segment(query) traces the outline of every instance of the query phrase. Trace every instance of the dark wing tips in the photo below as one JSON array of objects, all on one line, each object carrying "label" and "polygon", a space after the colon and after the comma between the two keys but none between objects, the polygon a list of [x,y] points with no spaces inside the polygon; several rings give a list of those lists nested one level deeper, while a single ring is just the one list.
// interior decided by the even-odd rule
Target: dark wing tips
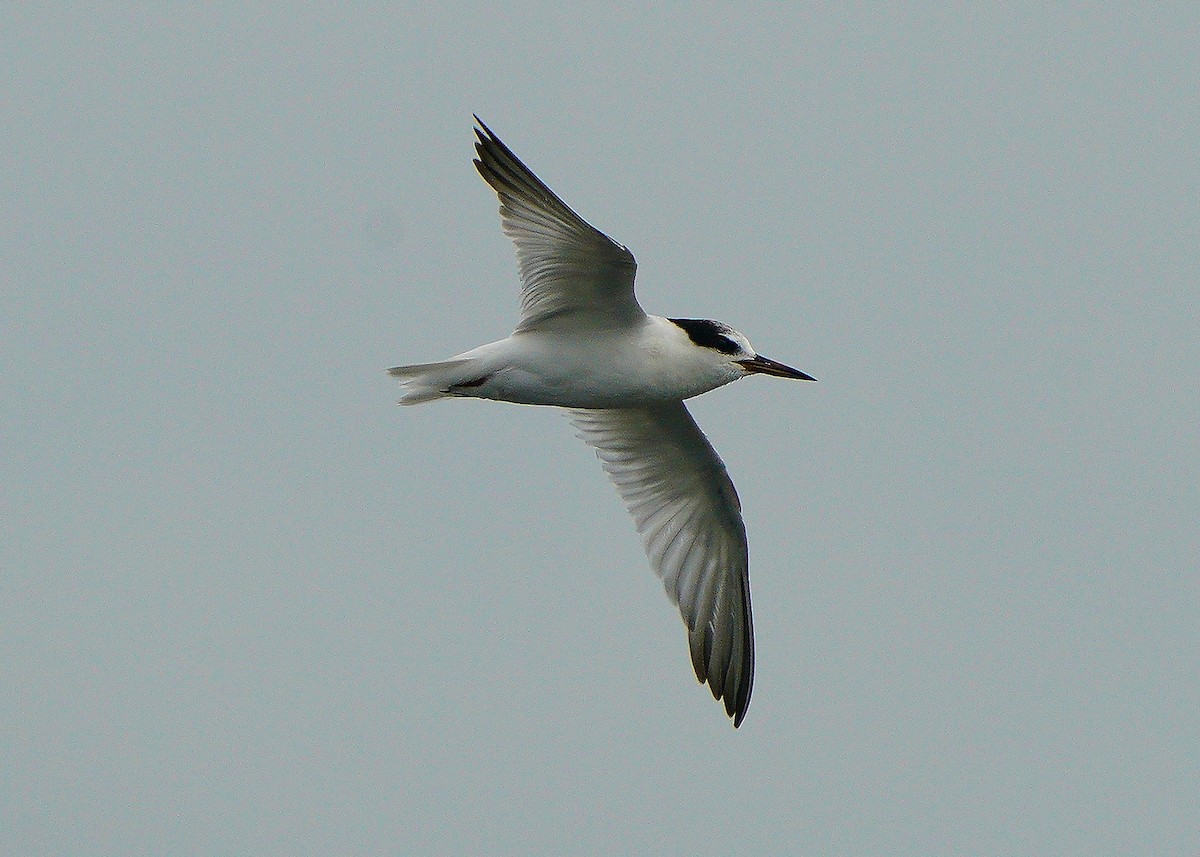
[{"label": "dark wing tips", "polygon": [[475,147],[478,158],[475,162],[478,169],[487,168],[492,174],[496,174],[499,168],[506,168],[511,169],[514,165],[525,171],[529,171],[516,155],[475,115],[479,127],[474,129],[477,139]]},{"label": "dark wing tips", "polygon": [[[743,654],[740,660],[732,662],[729,666],[724,687],[719,687],[713,675],[708,678],[715,699],[723,700],[726,713],[733,721],[734,728],[738,728],[742,723],[749,706],[753,681],[753,651],[747,655]],[[737,677],[740,671],[740,683],[736,687],[731,684]]]},{"label": "dark wing tips", "polygon": [[477,114],[471,114],[478,127],[474,130],[481,141],[488,139],[496,139],[494,134],[488,126],[479,118]]},{"label": "dark wing tips", "polygon": [[482,120],[477,115],[472,114],[475,121],[478,127],[473,129],[477,138],[476,149],[482,156],[482,146],[492,140],[497,140],[494,134]]},{"label": "dark wing tips", "polygon": [[482,178],[490,185],[494,187],[493,183],[494,179],[494,175],[487,166],[486,167],[481,158],[473,159],[473,164]]},{"label": "dark wing tips", "polygon": [[[724,684],[721,689],[727,715],[732,718],[734,728],[739,727],[748,709],[753,685],[754,671],[754,649],[752,632],[742,634],[740,639],[733,642],[730,662],[727,666]],[[715,686],[713,696],[717,696]],[[711,685],[714,677],[710,676]]]},{"label": "dark wing tips", "polygon": [[478,117],[473,115],[479,127],[473,129],[477,139],[475,146],[477,157],[474,161],[475,166],[487,180],[488,174],[484,172],[486,162],[495,158],[488,158],[488,150],[489,146],[504,146],[493,133]]},{"label": "dark wing tips", "polygon": [[473,116],[479,127],[474,129],[477,139],[476,148],[482,158],[485,154],[485,150],[497,150],[509,159],[521,163],[517,157],[489,127],[473,114]]},{"label": "dark wing tips", "polygon": [[488,145],[502,145],[490,130],[478,117],[472,114],[479,127],[474,129],[477,139],[475,146],[477,156],[473,161],[474,165],[481,176],[489,185],[495,186],[495,182],[498,178],[493,164],[495,160],[494,156],[489,158]]},{"label": "dark wing tips", "polygon": [[[746,652],[740,652],[741,657],[729,663],[725,676],[707,673],[704,666],[695,661],[693,663],[699,682],[708,685],[714,699],[723,702],[726,713],[733,721],[734,728],[739,728],[749,707],[753,683],[754,661],[753,648]],[[736,686],[732,683],[740,678],[740,683]]]},{"label": "dark wing tips", "polygon": [[688,632],[690,653],[694,671],[699,682],[707,685],[714,698],[723,702],[727,715],[733,719],[733,727],[739,727],[749,707],[754,677],[754,641],[749,589],[747,585],[742,594],[744,607],[740,626],[735,624],[721,652],[714,651],[718,644],[718,629],[709,622],[702,622]]},{"label": "dark wing tips", "polygon": [[524,164],[478,117],[474,117],[479,126],[474,129],[477,139],[475,146],[477,157],[473,162],[477,170],[487,183],[498,193],[505,193],[534,202],[542,206],[566,209],[565,205]]}]

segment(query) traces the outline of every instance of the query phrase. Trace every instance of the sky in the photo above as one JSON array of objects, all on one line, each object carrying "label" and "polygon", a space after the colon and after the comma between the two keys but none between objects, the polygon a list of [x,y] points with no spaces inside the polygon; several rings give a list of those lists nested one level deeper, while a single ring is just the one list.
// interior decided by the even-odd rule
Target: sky
[{"label": "sky", "polygon": [[[1101,6],[780,4],[617,6],[450,3],[388,6],[6,4],[0,15],[5,165],[0,178],[0,852],[16,854],[599,854],[1092,855],[1200,853],[1200,443],[1199,11],[1187,4]],[[657,315],[718,318],[746,333],[760,352],[816,376],[816,385],[754,377],[689,403],[738,485],[749,535],[757,646],[756,694],[738,731],[691,673],[684,633],[600,464],[554,410],[467,400],[400,409],[386,366],[443,358],[510,332],[517,313],[514,251],[499,229],[496,198],[470,166],[475,112],[573,207],[637,255],[640,302]]]}]

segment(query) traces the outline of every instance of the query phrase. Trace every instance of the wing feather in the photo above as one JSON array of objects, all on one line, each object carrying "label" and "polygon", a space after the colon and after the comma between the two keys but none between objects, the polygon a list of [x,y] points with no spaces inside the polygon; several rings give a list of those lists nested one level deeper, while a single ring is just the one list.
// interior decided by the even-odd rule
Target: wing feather
[{"label": "wing feather", "polygon": [[653,406],[623,409],[570,410],[571,419],[581,438],[594,448],[635,521],[651,563],[672,602],[677,604],[688,631],[690,654],[698,680],[708,683],[715,698],[724,700],[726,711],[739,726],[748,706],[753,682],[754,653],[746,536],[736,492],[722,462],[681,401]]},{"label": "wing feather", "polygon": [[635,260],[630,251],[584,221],[528,169],[505,144],[478,117],[475,167],[499,197],[502,230],[515,242],[519,272],[523,283],[518,332],[560,325],[602,327],[630,324],[645,315],[634,296]]}]

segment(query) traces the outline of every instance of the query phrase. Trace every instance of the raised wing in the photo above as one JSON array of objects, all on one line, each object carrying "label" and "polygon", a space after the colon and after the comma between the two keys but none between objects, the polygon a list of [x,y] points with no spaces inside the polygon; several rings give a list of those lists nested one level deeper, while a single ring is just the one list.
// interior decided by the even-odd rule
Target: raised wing
[{"label": "raised wing", "polygon": [[687,627],[692,661],[698,680],[708,683],[715,699],[724,699],[726,711],[739,726],[750,700],[755,665],[746,537],[737,494],[724,465],[681,401],[648,407],[622,409],[570,410],[571,419],[582,440],[594,447],[635,521],[654,570],[662,580],[669,599],[677,604]]},{"label": "raised wing", "polygon": [[473,162],[481,175],[498,194],[503,232],[516,244],[519,273],[523,282],[521,315],[517,332],[560,325],[575,327],[605,327],[632,323],[644,315],[634,295],[635,259],[628,249],[616,243],[583,220],[543,183],[475,116],[480,128],[476,129],[478,159]]}]

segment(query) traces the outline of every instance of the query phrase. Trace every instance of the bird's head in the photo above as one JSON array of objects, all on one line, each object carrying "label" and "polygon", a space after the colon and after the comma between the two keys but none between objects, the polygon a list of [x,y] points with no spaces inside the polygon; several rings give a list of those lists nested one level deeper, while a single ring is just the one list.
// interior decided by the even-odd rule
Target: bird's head
[{"label": "bird's head", "polygon": [[726,365],[740,377],[756,373],[797,380],[815,381],[814,378],[803,372],[758,354],[749,341],[743,334],[720,322],[704,319],[669,319],[684,331],[694,345],[711,352],[713,358]]}]

